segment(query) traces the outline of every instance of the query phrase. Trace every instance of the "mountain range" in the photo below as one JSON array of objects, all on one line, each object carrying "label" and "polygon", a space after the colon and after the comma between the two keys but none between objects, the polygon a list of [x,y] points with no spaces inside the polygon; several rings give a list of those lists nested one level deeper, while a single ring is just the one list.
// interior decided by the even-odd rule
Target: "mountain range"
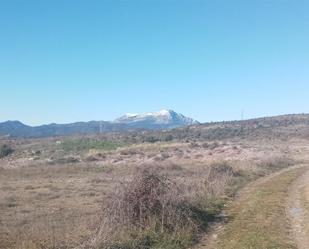
[{"label": "mountain range", "polygon": [[152,112],[141,114],[130,114],[128,113],[112,121],[100,121],[78,122],[67,124],[52,124],[37,126],[28,126],[19,121],[8,121],[0,123],[0,136],[21,137],[38,137],[61,136],[77,134],[91,134],[103,132],[117,132],[135,130],[160,130],[171,129],[200,123],[199,122],[183,115],[172,110],[162,110],[157,112]]}]

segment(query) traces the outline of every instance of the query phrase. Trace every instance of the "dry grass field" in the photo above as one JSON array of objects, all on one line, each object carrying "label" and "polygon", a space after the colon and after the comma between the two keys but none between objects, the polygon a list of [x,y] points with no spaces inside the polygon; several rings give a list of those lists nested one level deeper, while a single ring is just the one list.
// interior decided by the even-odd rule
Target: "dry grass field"
[{"label": "dry grass field", "polygon": [[[237,196],[238,191],[249,182],[292,165],[306,162],[309,149],[308,139],[302,133],[297,135],[291,132],[292,128],[288,126],[290,136],[265,135],[265,132],[257,134],[253,132],[216,139],[194,138],[196,130],[188,138],[166,139],[155,142],[142,142],[135,138],[135,142],[127,142],[129,135],[120,138],[93,140],[97,137],[66,137],[39,139],[13,139],[3,138],[0,143],[7,144],[14,149],[13,153],[0,159],[0,248],[36,249],[47,248],[173,248],[187,248],[197,243],[208,230],[208,225],[217,220],[226,202]],[[232,246],[222,246],[216,248],[237,248]],[[133,196],[129,201],[127,196]],[[180,216],[186,217],[185,221]]]}]

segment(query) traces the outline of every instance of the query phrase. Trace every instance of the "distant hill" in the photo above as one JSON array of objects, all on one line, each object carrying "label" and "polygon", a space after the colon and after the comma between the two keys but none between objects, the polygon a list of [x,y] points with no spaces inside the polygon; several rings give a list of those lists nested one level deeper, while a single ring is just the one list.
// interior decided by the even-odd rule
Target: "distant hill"
[{"label": "distant hill", "polygon": [[112,122],[108,121],[99,121],[79,122],[67,124],[51,124],[32,127],[24,124],[19,121],[7,121],[0,124],[0,136],[21,137],[39,137],[60,136],[80,134],[91,134],[103,132],[116,132],[138,130],[159,130],[176,128],[198,123],[198,122],[181,114],[171,110],[163,110],[158,112],[142,114],[140,115],[136,114],[132,115],[127,114],[119,118]]},{"label": "distant hill", "polygon": [[103,132],[124,131],[130,128],[126,126],[121,124],[116,124],[109,122],[101,121],[79,122],[68,124],[51,124],[32,127],[24,124],[18,121],[7,121],[0,124],[0,135],[4,135],[12,137],[38,137],[61,136],[77,134],[91,134],[96,133]]},{"label": "distant hill", "polygon": [[165,136],[169,135],[176,139],[210,140],[230,139],[243,137],[255,139],[256,138],[261,138],[270,139],[274,138],[287,139],[292,137],[309,138],[309,114],[292,114],[288,115],[283,115],[270,117],[266,117],[247,120],[239,121],[230,121],[206,123],[198,125],[194,125],[187,127],[183,127],[165,132]]}]

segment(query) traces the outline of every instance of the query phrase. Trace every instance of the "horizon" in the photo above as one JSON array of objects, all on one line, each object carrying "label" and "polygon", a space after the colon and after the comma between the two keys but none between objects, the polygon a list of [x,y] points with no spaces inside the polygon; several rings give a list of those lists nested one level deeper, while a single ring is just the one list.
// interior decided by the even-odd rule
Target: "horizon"
[{"label": "horizon", "polygon": [[33,126],[54,123],[61,124],[94,120],[113,120],[125,113],[135,112],[140,113],[171,109],[202,123],[216,121],[240,120],[244,110],[244,119],[299,113],[309,113],[309,30],[309,2],[301,0],[294,1],[264,0],[247,1],[243,0],[201,1],[151,0],[146,2],[137,0],[127,1],[104,1],[60,0],[48,1],[30,0],[26,3],[20,0],[12,0],[0,2],[0,21],[1,25],[0,56],[1,107],[0,122],[8,120],[18,120],[25,124]]},{"label": "horizon", "polygon": [[[223,122],[232,122],[236,121],[236,122],[252,120],[257,119],[266,118],[279,117],[284,116],[303,115],[309,115],[309,113],[285,113],[287,114],[283,114],[264,116],[260,116],[247,118],[243,118],[227,120],[213,120],[211,121],[201,122],[189,116],[183,115],[186,117],[192,118],[193,120],[198,122],[200,124],[218,123]],[[59,125],[63,125],[77,123],[97,122],[113,122],[116,120],[109,120],[103,119],[101,120],[82,120],[65,123],[54,123],[56,122],[48,123],[44,123],[32,125],[26,123],[21,120],[7,120],[1,121],[0,119],[0,125],[1,123],[10,122],[19,122],[27,126],[33,127],[37,127],[41,126],[54,124]],[[169,110],[174,111],[179,114],[183,114],[183,113],[175,111],[176,110],[166,109],[162,109],[165,110]],[[136,115],[147,114],[145,113],[139,113]],[[122,117],[120,116],[115,119]]]}]

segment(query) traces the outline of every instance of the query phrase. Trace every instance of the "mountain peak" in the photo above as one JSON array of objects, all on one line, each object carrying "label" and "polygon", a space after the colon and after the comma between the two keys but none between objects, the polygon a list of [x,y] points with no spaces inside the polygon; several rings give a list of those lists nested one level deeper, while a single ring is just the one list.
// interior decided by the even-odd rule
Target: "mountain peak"
[{"label": "mountain peak", "polygon": [[197,124],[198,122],[181,114],[169,109],[163,109],[156,112],[151,112],[140,114],[128,114],[128,113],[121,117],[116,119],[114,122],[129,125],[135,128],[141,128],[160,129],[165,128],[167,129],[174,128],[193,124]]},{"label": "mountain peak", "polygon": [[130,117],[134,117],[138,115],[139,114],[133,113],[127,113],[123,116],[130,118]]},{"label": "mountain peak", "polygon": [[176,114],[176,112],[172,110],[168,109],[163,109],[157,112],[152,113],[150,114],[155,114],[165,116],[169,116],[167,115],[172,116],[174,114]]}]

